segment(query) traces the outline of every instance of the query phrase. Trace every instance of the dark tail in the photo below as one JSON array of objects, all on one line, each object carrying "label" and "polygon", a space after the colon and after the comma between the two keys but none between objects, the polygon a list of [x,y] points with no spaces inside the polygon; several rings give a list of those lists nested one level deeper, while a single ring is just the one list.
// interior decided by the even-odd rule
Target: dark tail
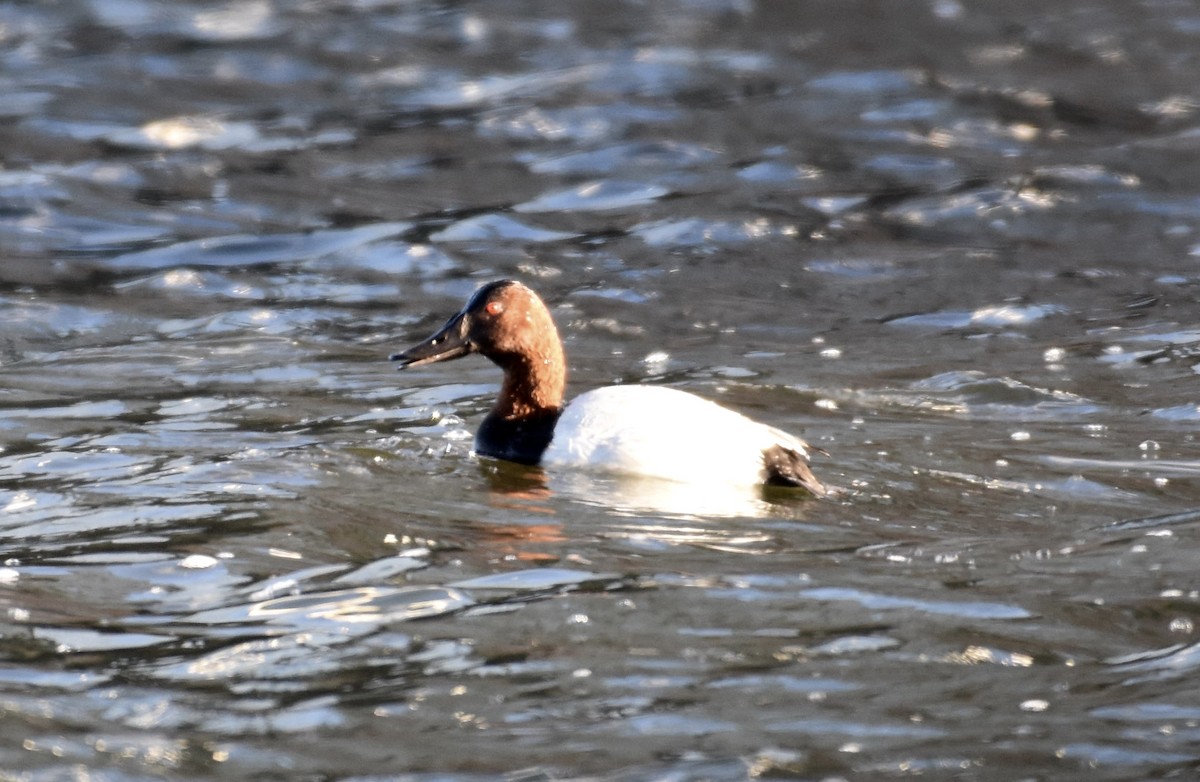
[{"label": "dark tail", "polygon": [[818,498],[827,495],[827,489],[814,475],[805,456],[796,450],[779,445],[764,450],[763,457],[767,475],[766,484],[777,486],[790,486],[803,488]]}]

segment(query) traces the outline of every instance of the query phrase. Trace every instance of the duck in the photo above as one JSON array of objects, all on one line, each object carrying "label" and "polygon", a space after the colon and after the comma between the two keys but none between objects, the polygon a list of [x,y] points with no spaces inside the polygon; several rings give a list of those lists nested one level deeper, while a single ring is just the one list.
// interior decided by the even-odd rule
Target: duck
[{"label": "duck", "polygon": [[509,278],[483,284],[436,332],[418,344],[389,356],[403,371],[480,353],[503,370],[503,378],[497,399],[477,430],[473,445],[476,455],[527,465],[589,469],[680,482],[794,487],[818,498],[828,494],[826,486],[813,474],[809,462],[812,451],[824,453],[797,437],[694,394],[667,386],[639,384],[615,385],[588,390],[564,404],[567,373],[563,343],[547,305],[530,287]]}]

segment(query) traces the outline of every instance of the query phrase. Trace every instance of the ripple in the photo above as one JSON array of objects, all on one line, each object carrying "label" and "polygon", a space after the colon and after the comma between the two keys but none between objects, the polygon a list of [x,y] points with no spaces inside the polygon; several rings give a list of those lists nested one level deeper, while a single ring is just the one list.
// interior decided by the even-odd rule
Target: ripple
[{"label": "ripple", "polygon": [[561,190],[551,191],[514,207],[515,211],[528,213],[570,211],[608,211],[632,208],[654,202],[669,194],[669,189],[659,185],[608,180],[600,180]]},{"label": "ripple", "polygon": [[[129,407],[124,403],[117,400],[102,400],[100,401],[86,401],[64,406],[39,407],[31,406],[24,409],[11,409],[5,411],[5,420],[34,419],[66,419],[97,420],[119,416],[129,411]],[[0,429],[5,425],[0,422]]]},{"label": "ripple", "polygon": [[815,186],[816,182],[822,178],[823,172],[818,168],[775,160],[768,160],[748,165],[738,170],[737,175],[740,179],[750,182],[777,186],[786,185],[795,185],[797,189],[805,185]]},{"label": "ripple", "polygon": [[919,186],[937,188],[945,188],[962,180],[964,175],[958,164],[949,158],[917,155],[893,155],[876,156],[864,162],[862,167],[865,171],[894,183],[909,186]]},{"label": "ripple", "polygon": [[1138,186],[1142,183],[1136,175],[1119,173],[1100,165],[1078,165],[1063,164],[1037,167],[1031,174],[1032,182],[1038,186],[1077,187],[1093,188],[1098,187],[1110,188],[1115,187],[1125,188]]},{"label": "ripple", "polygon": [[1102,412],[1102,406],[1086,398],[1067,391],[1030,385],[1010,377],[991,377],[977,370],[947,372],[912,382],[907,390],[865,394],[871,405],[896,405],[921,409],[940,414],[962,415],[981,420],[1062,420],[1064,416],[1081,418]]},{"label": "ripple", "polygon": [[703,53],[691,48],[663,46],[648,46],[637,50],[621,49],[611,51],[599,61],[600,65],[592,71],[589,84],[596,92],[614,94],[625,98],[669,97],[696,84],[700,73],[696,70],[703,58],[711,58],[710,62],[717,62],[718,53],[710,50]]},{"label": "ripple", "polygon": [[32,478],[36,476],[52,476],[60,480],[70,477],[80,481],[97,480],[127,475],[145,464],[138,457],[123,453],[115,449],[96,449],[52,451],[26,456],[16,456],[4,459],[0,464],[0,478]]},{"label": "ripple", "polygon": [[827,216],[839,215],[850,212],[867,203],[869,197],[860,195],[850,195],[848,196],[827,196],[804,198],[800,200],[805,206]]},{"label": "ripple", "polygon": [[84,217],[64,216],[54,228],[53,233],[64,251],[75,253],[124,252],[154,241],[164,240],[170,236],[170,231],[167,227],[117,223],[109,220],[97,220]]},{"label": "ripple", "polygon": [[1124,672],[1135,674],[1125,679],[1124,684],[1129,685],[1146,682],[1160,682],[1181,679],[1192,679],[1200,668],[1200,644],[1179,644],[1159,649],[1152,649],[1104,661]]},{"label": "ripple", "polygon": [[103,141],[109,134],[136,133],[136,130],[110,122],[91,120],[74,120],[40,116],[36,116],[23,121],[22,127],[33,134],[84,142]]},{"label": "ripple", "polygon": [[915,82],[913,73],[899,70],[874,70],[872,71],[843,71],[830,73],[810,80],[807,85],[810,89],[844,95],[872,95],[904,92],[913,88]]},{"label": "ripple", "polygon": [[179,682],[248,681],[283,680],[335,673],[342,664],[349,650],[335,651],[339,647],[343,647],[360,634],[348,626],[342,633],[307,632],[302,637],[295,635],[246,641],[180,662],[170,662],[152,667],[149,672],[156,678]]},{"label": "ripple", "polygon": [[811,271],[850,279],[870,282],[885,279],[892,279],[910,274],[901,269],[896,262],[884,259],[860,258],[825,259],[814,260],[806,264],[805,268]]},{"label": "ripple", "polygon": [[[800,649],[801,653],[810,656],[840,656],[881,651],[900,647],[900,642],[893,638],[882,636],[859,636],[853,635],[836,638],[818,645]],[[788,652],[796,653],[789,647]]]},{"label": "ripple", "polygon": [[14,667],[6,667],[0,670],[0,681],[10,693],[27,689],[62,692],[84,692],[111,681],[112,676],[92,671],[72,671],[48,670]]},{"label": "ripple", "polygon": [[801,590],[800,595],[806,598],[823,601],[845,601],[854,602],[873,610],[913,610],[926,613],[984,620],[1011,620],[1032,618],[1032,614],[1018,606],[999,603],[934,601],[898,597],[867,592],[851,588],[826,587]]},{"label": "ripple", "polygon": [[213,117],[195,116],[172,118],[154,121],[137,128],[115,130],[104,134],[104,139],[113,145],[141,149],[184,149],[193,147],[210,150],[221,150],[248,146],[260,139],[258,127],[252,123],[224,121]]},{"label": "ripple", "polygon": [[[222,553],[217,557],[193,553],[181,559],[155,557],[152,561],[110,564],[107,571],[131,584],[143,585],[142,591],[132,591],[125,599],[140,609],[140,622],[127,623],[136,626],[171,626],[161,619],[179,612],[187,613],[210,606],[215,599],[232,591],[249,579],[230,571],[229,565],[233,558],[231,554]],[[97,565],[114,557],[102,554],[92,558]]]},{"label": "ripple", "polygon": [[427,558],[430,553],[428,549],[414,549],[393,557],[381,559],[334,578],[334,583],[361,584],[367,584],[392,579],[399,575],[424,568],[429,565]]},{"label": "ripple", "polygon": [[[1200,197],[1165,195],[1153,195],[1139,190],[1132,192],[1103,192],[1095,196],[1098,205],[1103,208],[1104,213],[1126,219],[1133,214],[1139,214],[1171,220],[1200,220]],[[1192,248],[1190,255],[1200,255],[1200,244]]]},{"label": "ripple", "polygon": [[98,0],[89,5],[99,24],[140,34],[163,33],[180,36],[195,41],[212,43],[262,40],[278,34],[282,28],[268,0],[239,0],[208,6],[202,10],[181,6],[163,6],[138,0],[127,2],[115,2],[111,0]]},{"label": "ripple", "polygon": [[1192,721],[1200,721],[1200,707],[1167,703],[1137,703],[1128,705],[1097,707],[1091,711],[1091,715],[1098,718],[1132,722]]},{"label": "ripple", "polygon": [[816,693],[845,692],[860,689],[861,685],[835,679],[812,677],[800,677],[780,674],[772,675],[749,674],[719,678],[709,682],[706,686],[718,689],[732,689],[740,692],[789,693],[809,694]]},{"label": "ripple", "polygon": [[1185,404],[1166,408],[1157,408],[1150,411],[1150,415],[1156,418],[1169,421],[1178,421],[1195,422],[1200,421],[1200,405],[1194,404]]},{"label": "ripple", "polygon": [[259,265],[295,263],[339,252],[345,252],[382,239],[391,238],[411,228],[409,223],[384,223],[354,229],[317,231],[302,234],[244,235],[223,236],[184,242],[164,247],[117,256],[106,263],[117,269],[157,269],[177,267],[250,267]]},{"label": "ripple", "polygon": [[[138,66],[157,78],[203,81],[209,84],[221,84],[231,88],[252,89],[256,87],[269,87],[286,89],[298,83],[314,83],[333,77],[333,73],[320,63],[304,59],[302,52],[294,56],[278,51],[239,51],[224,47],[197,47],[188,57],[177,58],[149,55],[138,60]],[[301,124],[303,120],[297,119],[285,124]]]},{"label": "ripple", "polygon": [[911,122],[919,120],[931,120],[948,114],[953,108],[953,103],[947,100],[937,99],[918,99],[914,100],[901,100],[863,112],[861,116],[864,121],[876,123]]},{"label": "ripple", "polygon": [[456,222],[447,228],[431,235],[430,239],[435,242],[486,242],[499,240],[523,243],[539,243],[560,241],[575,238],[576,234],[539,228],[527,225],[504,215],[494,214],[485,214]]},{"label": "ripple", "polygon": [[792,237],[799,233],[794,225],[776,224],[764,218],[756,218],[738,222],[695,218],[665,220],[635,225],[631,232],[651,246],[699,246],[711,243],[735,244],[775,237]]},{"label": "ripple", "polygon": [[706,717],[664,713],[662,714],[645,714],[632,716],[617,723],[610,723],[609,728],[618,735],[633,737],[668,736],[693,737],[727,733],[738,730],[739,726],[729,721]]},{"label": "ripple", "polygon": [[16,118],[43,114],[45,106],[53,101],[56,96],[52,92],[36,90],[14,90],[10,88],[0,91],[0,118]]},{"label": "ripple", "polygon": [[989,489],[1034,494],[1038,496],[1059,497],[1075,501],[1089,500],[1106,501],[1135,501],[1140,495],[1076,474],[1064,478],[1008,479],[949,470],[930,470],[929,475],[950,481]]},{"label": "ripple", "polygon": [[1069,392],[1032,386],[1008,377],[991,377],[978,370],[944,372],[912,383],[911,389],[921,392],[935,392],[941,394],[954,394],[960,399],[976,405],[1007,404],[1034,405],[1045,402],[1056,402],[1082,406],[1086,404],[1084,398]]},{"label": "ripple", "polygon": [[4,337],[10,340],[27,340],[38,342],[51,338],[59,340],[66,337],[109,333],[117,328],[119,319],[116,313],[104,309],[45,301],[10,300],[0,296],[0,326],[3,330]]},{"label": "ripple", "polygon": [[430,156],[415,155],[394,160],[359,162],[342,162],[330,165],[319,172],[320,176],[332,181],[345,180],[358,180],[388,182],[394,182],[398,180],[418,179],[429,175],[433,169],[433,160]]},{"label": "ripple", "polygon": [[889,325],[901,327],[929,328],[942,330],[967,328],[971,327],[1002,328],[1027,325],[1052,316],[1064,314],[1069,310],[1059,305],[1049,304],[1039,304],[1019,305],[1004,304],[986,306],[968,311],[943,311],[891,318],[886,321]]},{"label": "ripple", "polygon": [[6,209],[12,209],[18,204],[32,205],[48,201],[66,200],[68,195],[66,190],[45,173],[34,171],[0,171],[0,199],[8,203],[4,205]]},{"label": "ripple", "polygon": [[[265,633],[268,628],[296,632],[324,631],[336,635],[344,635],[352,627],[360,627],[354,634],[369,632],[383,624],[414,620],[453,613],[471,605],[473,601],[459,590],[433,586],[405,586],[399,587],[362,586],[340,589],[319,591],[281,597],[271,597],[255,602],[197,612],[180,620],[183,625],[213,626],[226,625],[259,625]],[[299,579],[288,578],[294,586]],[[260,594],[266,588],[259,586],[257,590]]]},{"label": "ripple", "polygon": [[1093,766],[1103,767],[1108,766],[1122,766],[1176,764],[1200,759],[1200,753],[1184,753],[1165,750],[1140,750],[1124,747],[1087,743],[1071,743],[1060,748],[1061,757],[1079,760]]},{"label": "ripple", "polygon": [[601,149],[549,156],[528,155],[522,158],[535,173],[562,175],[600,175],[628,169],[644,170],[649,169],[661,169],[674,170],[711,163],[719,156],[715,151],[697,145],[678,142],[629,142]]},{"label": "ripple", "polygon": [[[109,543],[120,533],[146,534],[158,530],[172,530],[186,524],[223,517],[224,507],[210,503],[180,503],[173,505],[129,505],[125,507],[96,509],[73,504],[64,508],[61,504],[54,508],[39,508],[39,513],[27,513],[12,520],[17,523],[3,529],[0,538],[26,545],[35,543],[45,551],[48,543],[53,542],[74,546],[101,537]],[[85,483],[98,479],[94,474],[87,474],[76,479]]]},{"label": "ripple", "polygon": [[780,720],[769,723],[766,727],[769,732],[792,733],[806,735],[820,735],[827,734],[846,737],[884,739],[929,739],[946,735],[946,732],[938,728],[914,725],[886,724],[875,724],[824,719],[800,719],[798,720]]},{"label": "ripple", "polygon": [[579,586],[585,583],[610,581],[619,577],[614,574],[602,574],[559,568],[543,568],[539,569],[516,571],[479,577],[453,583],[449,585],[460,589],[479,590],[533,591],[570,586]]},{"label": "ripple", "polygon": [[[361,270],[386,275],[390,281],[400,276],[415,278],[439,278],[458,268],[460,263],[433,244],[411,244],[399,241],[383,240],[357,249],[352,253],[317,259],[307,265],[326,271],[331,275],[343,273],[348,269]],[[331,279],[327,276],[317,282],[328,285]]]},{"label": "ripple", "polygon": [[516,98],[547,94],[574,85],[587,78],[591,72],[590,67],[514,74],[491,74],[475,78],[465,78],[444,74],[434,79],[439,83],[421,87],[405,94],[399,103],[409,109],[429,109],[441,111],[470,108],[512,100]]},{"label": "ripple", "polygon": [[485,135],[531,140],[572,141],[580,143],[602,141],[622,136],[626,129],[634,125],[665,123],[677,119],[679,111],[665,106],[648,106],[616,101],[600,106],[585,105],[550,108],[538,107],[498,108],[497,112],[481,119],[480,130]]},{"label": "ripple", "polygon": [[948,230],[975,232],[984,229],[1005,234],[1016,234],[1023,223],[1016,223],[1015,219],[1050,211],[1058,204],[1053,196],[1028,191],[1022,192],[999,188],[984,188],[970,192],[910,199],[884,211],[885,217],[916,227],[936,227]]},{"label": "ripple", "polygon": [[1200,329],[1190,328],[1181,328],[1176,330],[1144,332],[1127,334],[1122,337],[1122,341],[1131,342],[1140,342],[1163,343],[1174,345],[1187,345],[1200,342]]},{"label": "ripple", "polygon": [[69,511],[73,505],[73,499],[66,494],[25,489],[14,491],[0,492],[0,512],[3,520],[0,524],[4,529],[15,526],[26,525],[41,519],[63,514]]},{"label": "ripple", "polygon": [[31,629],[32,636],[37,639],[52,642],[57,653],[61,654],[136,650],[169,643],[175,640],[173,637],[140,633],[103,631],[98,630],[74,628],[56,628],[43,626]]}]

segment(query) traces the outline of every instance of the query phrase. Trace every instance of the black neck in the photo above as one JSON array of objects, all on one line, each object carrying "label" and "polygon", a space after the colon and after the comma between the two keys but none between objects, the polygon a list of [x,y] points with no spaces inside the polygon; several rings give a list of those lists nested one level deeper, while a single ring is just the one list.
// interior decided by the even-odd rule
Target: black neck
[{"label": "black neck", "polygon": [[519,418],[506,418],[492,413],[485,418],[478,431],[475,440],[475,450],[479,455],[530,465],[538,464],[553,437],[555,425],[561,413],[559,408],[541,411]]}]

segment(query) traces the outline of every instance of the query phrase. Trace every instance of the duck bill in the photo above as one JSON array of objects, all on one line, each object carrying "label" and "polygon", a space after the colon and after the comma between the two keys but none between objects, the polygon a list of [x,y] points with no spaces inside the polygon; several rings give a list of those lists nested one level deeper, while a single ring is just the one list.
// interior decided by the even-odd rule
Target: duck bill
[{"label": "duck bill", "polygon": [[391,355],[390,360],[400,362],[399,369],[421,366],[459,358],[474,352],[475,347],[468,337],[468,326],[466,317],[462,312],[450,319],[441,329],[424,341],[406,350]]}]

